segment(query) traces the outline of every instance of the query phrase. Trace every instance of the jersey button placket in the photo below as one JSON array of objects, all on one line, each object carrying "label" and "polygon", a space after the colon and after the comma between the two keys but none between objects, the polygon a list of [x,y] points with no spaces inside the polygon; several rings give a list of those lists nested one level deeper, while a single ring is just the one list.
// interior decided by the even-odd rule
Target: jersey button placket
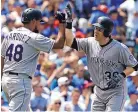
[{"label": "jersey button placket", "polygon": [[100,62],[99,63],[99,74],[100,78],[99,76],[100,87],[103,88],[104,88],[104,79],[103,68],[103,64],[101,60],[103,59],[103,53],[102,55],[103,50],[101,49],[99,53]]}]

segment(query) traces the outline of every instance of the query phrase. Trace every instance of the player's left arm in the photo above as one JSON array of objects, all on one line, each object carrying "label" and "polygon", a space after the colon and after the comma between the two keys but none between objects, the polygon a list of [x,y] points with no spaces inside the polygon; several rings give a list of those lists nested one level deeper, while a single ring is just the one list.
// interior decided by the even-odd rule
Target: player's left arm
[{"label": "player's left arm", "polygon": [[128,76],[134,71],[138,71],[138,62],[129,50],[128,47],[123,44],[122,45],[123,48],[120,49],[120,61],[124,66],[125,64],[126,68],[122,73],[124,75]]},{"label": "player's left arm", "polygon": [[65,24],[61,24],[60,22],[59,29],[57,37],[53,46],[53,49],[62,49],[64,47],[65,39]]}]

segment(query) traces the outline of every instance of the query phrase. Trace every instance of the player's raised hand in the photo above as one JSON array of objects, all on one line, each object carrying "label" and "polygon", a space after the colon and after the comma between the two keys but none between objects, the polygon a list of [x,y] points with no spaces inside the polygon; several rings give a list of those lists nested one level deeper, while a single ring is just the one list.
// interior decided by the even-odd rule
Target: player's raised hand
[{"label": "player's raised hand", "polygon": [[71,5],[68,3],[65,9],[67,16],[66,20],[67,19],[68,20],[72,20],[72,12]]},{"label": "player's raised hand", "polygon": [[66,28],[71,29],[72,29],[72,12],[71,5],[68,3],[65,9],[66,13],[66,24],[67,22]]},{"label": "player's raised hand", "polygon": [[55,19],[58,19],[60,23],[65,23],[66,21],[65,17],[65,13],[61,12],[62,11],[57,11],[55,14]]}]

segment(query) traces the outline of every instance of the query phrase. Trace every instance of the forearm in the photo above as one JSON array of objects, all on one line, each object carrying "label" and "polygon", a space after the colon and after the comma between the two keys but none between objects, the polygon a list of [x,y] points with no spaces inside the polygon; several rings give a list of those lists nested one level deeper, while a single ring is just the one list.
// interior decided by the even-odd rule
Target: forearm
[{"label": "forearm", "polygon": [[134,68],[130,67],[127,67],[123,72],[125,73],[126,77],[130,75],[131,73],[135,71]]},{"label": "forearm", "polygon": [[88,98],[86,98],[84,104],[85,102],[85,105],[86,109],[87,109],[89,102],[90,99]]},{"label": "forearm", "polygon": [[49,85],[50,85],[53,79],[62,71],[63,71],[63,70],[66,66],[65,62],[64,64],[63,62],[62,66],[55,70],[48,80],[47,83]]},{"label": "forearm", "polygon": [[66,45],[70,47],[71,47],[71,46],[73,42],[74,36],[73,37],[72,29],[67,29],[66,27],[65,33],[66,41]]},{"label": "forearm", "polygon": [[56,74],[58,74],[63,71],[67,64],[65,63],[64,63],[56,70]]},{"label": "forearm", "polygon": [[59,26],[59,30],[58,35],[55,41],[55,43],[53,47],[53,49],[60,49],[64,47],[65,39],[65,25],[64,24],[60,24]]}]

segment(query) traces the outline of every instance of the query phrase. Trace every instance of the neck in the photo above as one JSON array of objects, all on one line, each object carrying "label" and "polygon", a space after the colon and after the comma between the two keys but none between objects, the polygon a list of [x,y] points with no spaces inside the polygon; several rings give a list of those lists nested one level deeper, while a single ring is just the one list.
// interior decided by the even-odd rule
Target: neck
[{"label": "neck", "polygon": [[78,75],[78,78],[82,78],[82,76],[80,75]]},{"label": "neck", "polygon": [[59,112],[59,108],[54,108],[54,110],[55,112]]},{"label": "neck", "polygon": [[100,40],[99,39],[99,44],[102,45],[104,45],[108,43],[110,39],[111,38],[104,38]]},{"label": "neck", "polygon": [[130,100],[130,103],[133,105],[137,103],[137,101],[135,100]]},{"label": "neck", "polygon": [[39,93],[35,92],[35,96],[39,97],[40,95],[41,97],[41,93]]},{"label": "neck", "polygon": [[73,105],[77,105],[78,103],[75,99],[75,102],[73,99],[72,101]]},{"label": "neck", "polygon": [[32,31],[32,29],[30,25],[28,24],[24,24],[24,27]]}]

